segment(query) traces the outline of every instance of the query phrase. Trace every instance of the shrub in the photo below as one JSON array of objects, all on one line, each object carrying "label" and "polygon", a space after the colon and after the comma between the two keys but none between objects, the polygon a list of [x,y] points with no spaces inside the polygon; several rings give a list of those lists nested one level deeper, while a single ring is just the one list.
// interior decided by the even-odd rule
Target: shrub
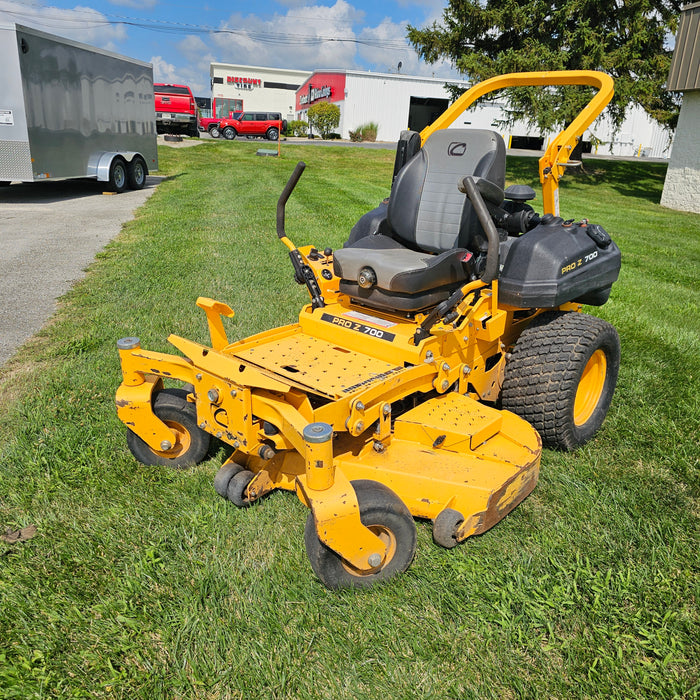
[{"label": "shrub", "polygon": [[355,142],[364,141],[369,141],[374,142],[376,139],[379,125],[373,122],[369,122],[359,127],[355,130],[349,132],[350,140]]},{"label": "shrub", "polygon": [[340,119],[340,109],[337,105],[326,102],[322,102],[310,106],[307,113],[310,127],[313,128],[324,137],[332,132],[339,125]]},{"label": "shrub", "polygon": [[308,125],[306,121],[300,120],[293,120],[287,123],[286,135],[291,136],[298,136],[296,137],[306,136],[308,129]]}]

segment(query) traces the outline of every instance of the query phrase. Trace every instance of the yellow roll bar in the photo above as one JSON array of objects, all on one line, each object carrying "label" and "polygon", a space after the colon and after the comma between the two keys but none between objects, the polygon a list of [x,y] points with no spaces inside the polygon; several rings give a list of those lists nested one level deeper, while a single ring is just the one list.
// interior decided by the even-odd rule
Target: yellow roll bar
[{"label": "yellow roll bar", "polygon": [[462,95],[436,120],[420,132],[422,145],[434,131],[446,128],[476,100],[488,93],[509,87],[551,85],[589,85],[599,89],[594,96],[568,127],[554,138],[539,161],[540,180],[542,187],[544,213],[559,214],[558,183],[570,154],[586,128],[595,120],[612,98],[614,92],[613,79],[603,72],[584,70],[529,72],[507,74],[489,79],[475,85]]}]

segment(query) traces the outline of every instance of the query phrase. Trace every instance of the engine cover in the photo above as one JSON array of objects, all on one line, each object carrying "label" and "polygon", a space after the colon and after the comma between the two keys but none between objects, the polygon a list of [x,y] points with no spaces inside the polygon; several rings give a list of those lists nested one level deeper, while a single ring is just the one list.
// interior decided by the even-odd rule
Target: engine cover
[{"label": "engine cover", "polygon": [[618,279],[621,262],[620,250],[601,226],[588,224],[566,225],[560,217],[545,215],[539,225],[517,238],[510,237],[501,244],[500,257],[502,262],[499,280],[499,299],[501,303],[522,308],[553,308],[570,301],[599,306],[608,300],[612,284]]}]

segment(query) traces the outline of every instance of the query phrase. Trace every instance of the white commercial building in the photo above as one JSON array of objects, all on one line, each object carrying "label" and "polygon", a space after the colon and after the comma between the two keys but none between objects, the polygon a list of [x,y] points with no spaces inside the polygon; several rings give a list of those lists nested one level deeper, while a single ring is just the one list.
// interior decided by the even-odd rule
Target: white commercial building
[{"label": "white commercial building", "polygon": [[[402,130],[409,129],[420,131],[444,111],[450,103],[450,96],[445,87],[446,79],[351,70],[319,70],[314,72],[218,63],[212,63],[210,69],[212,85],[212,114],[223,118],[233,111],[272,111],[280,113],[285,120],[306,119],[309,106],[322,101],[338,104],[341,116],[337,132],[346,140],[351,132],[370,122],[378,125],[377,140],[391,142],[397,140]],[[630,107],[625,123],[616,132],[604,113],[585,133],[583,138],[598,155],[668,157],[671,145],[669,133],[638,107]],[[542,134],[522,123],[504,127],[506,102],[497,100],[469,109],[453,126],[493,129],[502,134],[507,145],[512,148],[543,149],[554,134]],[[450,81],[468,88],[469,82]]]},{"label": "white commercial building", "polygon": [[210,63],[210,72],[212,95],[212,115],[222,118],[228,117],[230,112],[247,110],[252,111],[279,112],[284,119],[294,119],[295,94],[299,87],[311,75],[310,71],[306,71],[217,63]]}]

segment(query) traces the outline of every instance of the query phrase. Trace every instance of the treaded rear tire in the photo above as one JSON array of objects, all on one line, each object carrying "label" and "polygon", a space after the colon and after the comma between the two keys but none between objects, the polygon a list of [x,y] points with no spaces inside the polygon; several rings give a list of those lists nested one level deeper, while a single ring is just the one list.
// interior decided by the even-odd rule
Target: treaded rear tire
[{"label": "treaded rear tire", "polygon": [[[582,445],[593,437],[604,421],[615,389],[620,364],[620,340],[614,326],[599,318],[578,312],[551,311],[536,317],[519,337],[507,362],[501,396],[502,407],[522,417],[537,429],[545,446],[570,451]],[[600,381],[581,379],[592,368],[600,373]],[[580,387],[583,393],[590,392],[587,409],[585,396],[576,398]]]}]

